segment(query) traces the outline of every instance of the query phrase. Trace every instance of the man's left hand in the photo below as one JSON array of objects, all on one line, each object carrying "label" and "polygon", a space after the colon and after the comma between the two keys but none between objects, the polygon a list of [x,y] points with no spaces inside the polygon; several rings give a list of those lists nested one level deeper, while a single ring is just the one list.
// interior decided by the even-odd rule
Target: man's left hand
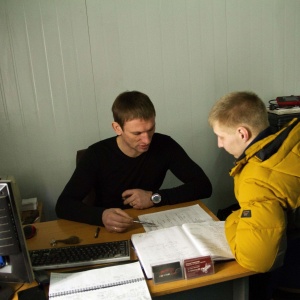
[{"label": "man's left hand", "polygon": [[122,197],[124,200],[124,205],[129,205],[136,209],[145,209],[153,206],[154,205],[151,199],[152,193],[151,191],[147,191],[140,189],[129,189],[131,190],[127,190],[122,193]]}]

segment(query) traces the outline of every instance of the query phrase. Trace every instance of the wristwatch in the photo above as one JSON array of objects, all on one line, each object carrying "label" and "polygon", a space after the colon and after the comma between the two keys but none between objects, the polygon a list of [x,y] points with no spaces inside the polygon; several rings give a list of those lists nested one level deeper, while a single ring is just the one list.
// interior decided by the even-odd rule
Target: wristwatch
[{"label": "wristwatch", "polygon": [[161,202],[161,195],[157,193],[154,193],[151,197],[152,202],[155,204],[157,204]]}]

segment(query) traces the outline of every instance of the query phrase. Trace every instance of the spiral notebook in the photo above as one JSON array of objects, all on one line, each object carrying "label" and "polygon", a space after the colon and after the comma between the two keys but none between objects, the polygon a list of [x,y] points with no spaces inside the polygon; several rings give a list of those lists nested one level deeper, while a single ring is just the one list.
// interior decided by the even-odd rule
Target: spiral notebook
[{"label": "spiral notebook", "polygon": [[119,265],[79,272],[69,273],[59,273],[53,272],[51,273],[49,290],[49,299],[60,300],[74,299],[79,300],[118,299],[130,299],[151,300],[151,298],[145,278],[139,262],[133,262]]}]

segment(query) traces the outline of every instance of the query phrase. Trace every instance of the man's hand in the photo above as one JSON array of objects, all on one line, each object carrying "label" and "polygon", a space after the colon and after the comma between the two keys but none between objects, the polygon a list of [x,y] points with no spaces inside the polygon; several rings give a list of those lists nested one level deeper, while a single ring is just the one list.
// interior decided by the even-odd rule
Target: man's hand
[{"label": "man's hand", "polygon": [[122,193],[122,198],[126,200],[123,201],[124,205],[130,204],[129,205],[136,209],[145,209],[153,206],[154,205],[151,199],[152,193],[151,191],[147,191],[140,189],[129,189],[131,190],[127,190]]},{"label": "man's hand", "polygon": [[133,224],[133,220],[129,215],[119,208],[111,208],[104,210],[104,211],[102,215],[102,221],[106,229],[110,232],[123,232]]}]

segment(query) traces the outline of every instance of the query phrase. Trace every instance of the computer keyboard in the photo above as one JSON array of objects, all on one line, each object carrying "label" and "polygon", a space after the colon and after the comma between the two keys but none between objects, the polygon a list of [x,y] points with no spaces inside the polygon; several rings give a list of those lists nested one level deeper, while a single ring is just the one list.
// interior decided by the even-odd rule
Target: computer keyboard
[{"label": "computer keyboard", "polygon": [[130,260],[130,245],[129,240],[118,241],[101,243],[71,246],[34,250],[29,251],[29,255],[32,263],[33,270],[39,270],[52,269],[76,267],[116,262]]}]

